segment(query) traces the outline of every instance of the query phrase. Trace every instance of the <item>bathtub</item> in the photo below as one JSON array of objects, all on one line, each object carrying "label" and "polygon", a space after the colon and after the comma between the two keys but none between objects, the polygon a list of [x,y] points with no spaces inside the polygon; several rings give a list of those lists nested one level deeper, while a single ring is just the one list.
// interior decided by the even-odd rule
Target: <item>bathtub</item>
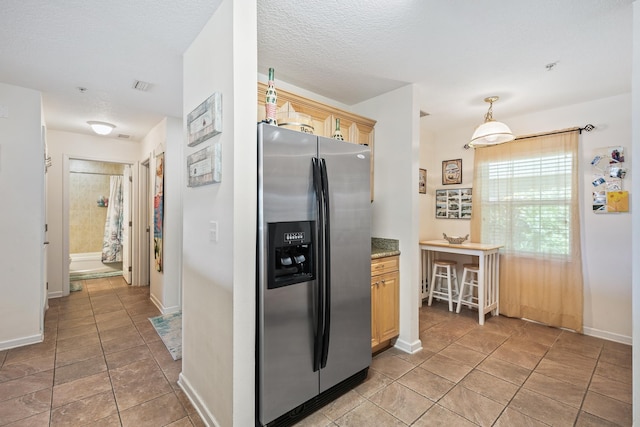
[{"label": "bathtub", "polygon": [[122,271],[122,262],[114,263],[102,263],[101,260],[102,255],[101,252],[94,252],[92,253],[82,253],[70,254],[69,261],[70,262],[69,269],[69,273],[70,277],[79,275],[96,274],[114,275]]}]

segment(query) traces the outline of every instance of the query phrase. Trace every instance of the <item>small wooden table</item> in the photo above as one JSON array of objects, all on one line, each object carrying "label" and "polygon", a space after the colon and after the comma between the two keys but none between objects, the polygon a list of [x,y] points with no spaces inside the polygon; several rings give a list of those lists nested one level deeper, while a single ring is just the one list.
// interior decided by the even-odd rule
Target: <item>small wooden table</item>
[{"label": "small wooden table", "polygon": [[479,325],[484,325],[485,314],[490,312],[494,315],[499,315],[499,249],[504,245],[494,245],[475,243],[449,244],[446,240],[430,240],[428,241],[420,241],[419,244],[422,254],[422,283],[427,283],[431,278],[431,269],[437,252],[477,256],[479,260],[478,285]]}]

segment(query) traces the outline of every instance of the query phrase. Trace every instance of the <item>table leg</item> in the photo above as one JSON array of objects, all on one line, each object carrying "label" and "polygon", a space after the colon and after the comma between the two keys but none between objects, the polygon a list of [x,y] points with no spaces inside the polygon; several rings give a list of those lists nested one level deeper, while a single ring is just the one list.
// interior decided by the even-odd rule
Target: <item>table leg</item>
[{"label": "table leg", "polygon": [[423,307],[423,301],[426,285],[426,255],[424,250],[421,250],[421,265],[420,286],[420,290],[419,307]]},{"label": "table leg", "polygon": [[499,270],[500,272],[499,262],[500,256],[498,252],[496,252],[494,256],[495,262],[494,260],[495,270],[494,280],[495,292],[495,302],[496,306],[495,311],[495,315],[498,316],[499,314]]},{"label": "table leg", "polygon": [[486,260],[484,254],[480,254],[478,258],[479,258],[478,285],[478,302],[479,324],[484,325],[485,316],[486,298],[486,292],[485,288],[486,284]]}]

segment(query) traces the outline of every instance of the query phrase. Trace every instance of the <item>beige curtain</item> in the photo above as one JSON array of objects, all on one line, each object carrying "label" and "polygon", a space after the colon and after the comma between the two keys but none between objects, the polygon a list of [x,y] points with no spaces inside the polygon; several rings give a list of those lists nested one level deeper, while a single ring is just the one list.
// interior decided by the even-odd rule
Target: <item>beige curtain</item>
[{"label": "beige curtain", "polygon": [[530,137],[499,145],[476,149],[474,168],[473,212],[471,223],[471,239],[475,242],[502,244],[500,267],[500,313],[512,317],[524,318],[581,332],[583,315],[583,286],[580,237],[578,179],[578,130],[551,135]]}]

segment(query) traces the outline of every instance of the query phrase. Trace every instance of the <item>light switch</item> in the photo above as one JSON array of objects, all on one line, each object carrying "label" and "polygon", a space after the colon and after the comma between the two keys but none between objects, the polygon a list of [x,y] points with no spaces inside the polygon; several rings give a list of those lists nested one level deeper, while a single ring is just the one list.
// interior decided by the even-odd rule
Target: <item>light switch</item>
[{"label": "light switch", "polygon": [[8,118],[9,116],[9,111],[8,106],[4,105],[0,105],[0,118]]},{"label": "light switch", "polygon": [[217,242],[218,240],[218,225],[217,221],[210,221],[209,226],[209,241],[212,242]]}]

